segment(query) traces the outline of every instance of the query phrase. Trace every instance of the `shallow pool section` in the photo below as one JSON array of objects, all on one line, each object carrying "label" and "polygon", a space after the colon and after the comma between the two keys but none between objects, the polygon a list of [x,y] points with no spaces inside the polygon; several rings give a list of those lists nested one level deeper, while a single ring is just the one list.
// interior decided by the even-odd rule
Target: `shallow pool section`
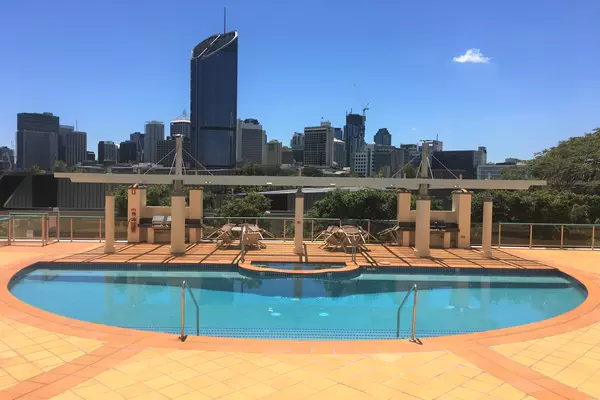
[{"label": "shallow pool section", "polygon": [[347,266],[344,264],[337,264],[315,263],[305,263],[283,262],[252,262],[251,265],[255,267],[258,267],[290,271],[315,271],[329,269],[345,268]]},{"label": "shallow pool section", "polygon": [[[544,320],[564,313],[580,305],[586,297],[586,291],[577,281],[557,271],[518,271],[519,275],[513,270],[480,271],[453,269],[423,269],[401,270],[397,273],[363,273],[354,279],[340,280],[277,277],[258,279],[241,276],[232,265],[227,272],[215,272],[216,265],[209,270],[190,270],[189,266],[169,266],[170,270],[153,270],[157,265],[114,265],[36,264],[13,278],[9,287],[13,295],[25,302],[50,312],[85,321],[128,328],[176,333],[180,330],[182,281],[186,280],[185,299],[185,321],[187,334],[211,336],[314,340],[333,339],[396,339],[397,310],[406,293],[415,283],[418,288],[417,337],[442,336],[504,328]],[[414,300],[411,294],[401,311],[401,337],[408,337]]]}]

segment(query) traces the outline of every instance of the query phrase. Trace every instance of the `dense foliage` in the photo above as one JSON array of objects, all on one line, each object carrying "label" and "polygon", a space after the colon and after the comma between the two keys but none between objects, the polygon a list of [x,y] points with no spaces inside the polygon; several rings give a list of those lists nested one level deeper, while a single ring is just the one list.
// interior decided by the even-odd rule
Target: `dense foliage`
[{"label": "dense foliage", "polygon": [[265,215],[266,211],[270,210],[270,206],[271,200],[259,193],[252,192],[244,196],[231,196],[224,201],[220,208],[215,211],[216,216],[233,217],[259,217]]}]

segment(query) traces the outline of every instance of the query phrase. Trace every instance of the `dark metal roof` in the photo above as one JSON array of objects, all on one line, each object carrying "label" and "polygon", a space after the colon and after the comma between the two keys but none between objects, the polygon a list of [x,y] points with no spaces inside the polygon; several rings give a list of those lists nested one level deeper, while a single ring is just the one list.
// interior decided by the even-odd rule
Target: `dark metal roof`
[{"label": "dark metal roof", "polygon": [[193,49],[192,58],[205,58],[226,47],[237,39],[237,31],[233,31],[223,34],[219,34],[213,35],[206,39],[200,43]]}]

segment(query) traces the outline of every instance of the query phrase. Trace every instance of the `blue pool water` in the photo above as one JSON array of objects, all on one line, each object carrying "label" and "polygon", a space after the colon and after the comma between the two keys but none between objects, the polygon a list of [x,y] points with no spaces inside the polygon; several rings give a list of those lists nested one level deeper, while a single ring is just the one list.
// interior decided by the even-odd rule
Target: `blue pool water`
[{"label": "blue pool water", "polygon": [[[495,275],[470,275],[467,270],[446,270],[452,272],[442,274],[388,273],[362,274],[355,278],[344,280],[305,278],[295,279],[280,277],[257,279],[245,277],[235,272],[235,267],[229,272],[179,270],[159,271],[145,265],[140,269],[76,269],[84,266],[53,264],[40,264],[14,278],[10,286],[12,294],[27,303],[56,314],[91,322],[130,328],[176,333],[180,330],[181,280],[187,281],[185,319],[187,333],[226,337],[251,337],[285,339],[370,339],[395,338],[397,307],[413,284],[419,287],[417,326],[417,337],[441,336],[489,330],[525,324],[553,317],[577,307],[586,298],[586,291],[579,283],[561,274],[527,272],[527,277],[499,272]],[[401,311],[401,336],[406,337],[410,329],[413,300],[412,294]]]},{"label": "blue pool water", "polygon": [[300,270],[304,271],[309,270],[318,270],[327,269],[344,268],[346,264],[332,264],[316,263],[282,262],[252,262],[252,266],[260,267],[271,268],[283,270]]}]

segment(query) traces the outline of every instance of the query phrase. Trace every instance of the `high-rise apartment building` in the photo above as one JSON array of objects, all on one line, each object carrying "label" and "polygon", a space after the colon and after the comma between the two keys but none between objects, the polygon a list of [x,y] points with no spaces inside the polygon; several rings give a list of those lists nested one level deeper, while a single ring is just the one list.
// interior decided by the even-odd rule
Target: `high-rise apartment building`
[{"label": "high-rise apartment building", "polygon": [[116,163],[118,158],[118,151],[117,146],[114,142],[110,141],[99,141],[98,146],[98,163],[103,164],[106,162],[111,161]]},{"label": "high-rise apartment building", "polygon": [[70,132],[60,133],[62,152],[64,156],[63,161],[69,166],[73,166],[85,160],[86,159],[87,145],[87,133],[79,131],[68,131]]},{"label": "high-rise apartment building", "polygon": [[343,129],[341,128],[334,128],[334,139],[341,140],[343,140]]},{"label": "high-rise apartment building", "polygon": [[401,144],[400,147],[400,151],[401,149],[404,153],[404,158],[406,161],[406,163],[410,162],[412,164],[417,166],[420,161],[420,157],[419,146],[416,144]]},{"label": "high-rise apartment building", "polygon": [[86,154],[86,161],[95,161],[96,159],[96,154],[92,151],[87,151]]},{"label": "high-rise apartment building", "polygon": [[207,168],[232,168],[235,164],[236,156],[237,94],[238,62],[238,35],[236,31],[213,35],[200,43],[192,50],[191,63],[191,142],[193,156]]},{"label": "high-rise apartment building", "polygon": [[356,173],[362,177],[370,177],[373,173],[377,172],[374,167],[375,156],[375,144],[369,144],[364,146],[358,151],[354,152],[352,166],[351,170]]},{"label": "high-rise apartment building", "polygon": [[333,164],[334,140],[334,129],[329,122],[321,122],[320,126],[310,127],[305,127],[304,132],[304,143],[303,164],[306,166],[314,166],[331,167]]},{"label": "high-rise apartment building", "polygon": [[346,158],[347,160],[346,151],[346,143],[342,140],[334,138],[334,153],[333,160],[335,163],[335,167],[342,168],[346,167]]},{"label": "high-rise apartment building", "polygon": [[398,172],[405,164],[405,152],[393,146],[375,145],[375,152],[373,156],[373,172],[383,177],[390,177]]},{"label": "high-rise apartment building", "polygon": [[365,143],[365,117],[358,114],[346,114],[346,124],[344,127],[344,139],[346,143],[347,161],[347,165],[351,165],[353,159],[353,155],[356,151],[360,150]]},{"label": "high-rise apartment building", "polygon": [[290,142],[290,146],[292,149],[294,159],[296,163],[303,163],[304,157],[304,145],[305,137],[303,133],[299,133],[295,132],[292,137]]},{"label": "high-rise apartment building", "polygon": [[391,135],[388,130],[387,128],[380,128],[374,136],[374,143],[377,145],[391,146]]},{"label": "high-rise apartment building", "polygon": [[16,136],[17,142],[17,168],[22,169],[26,169],[36,165],[43,169],[51,169],[58,158],[58,138],[60,129],[59,125],[59,117],[47,112],[45,113],[21,113],[17,114],[17,132]]},{"label": "high-rise apartment building", "polygon": [[185,138],[190,138],[191,125],[191,121],[189,119],[181,117],[170,122],[170,136],[180,135]]},{"label": "high-rise apartment building", "polygon": [[283,146],[282,151],[282,159],[281,161],[282,165],[293,165],[294,163],[294,158],[292,149],[286,146]]},{"label": "high-rise apartment building", "polygon": [[140,162],[144,161],[144,140],[145,136],[143,133],[139,132],[135,132],[131,134],[130,135],[130,141],[136,143],[136,154],[137,158],[136,161]]},{"label": "high-rise apartment building", "polygon": [[74,131],[75,127],[74,126],[66,125],[60,125],[59,127],[58,144],[58,156],[59,160],[66,161],[65,147],[64,140],[66,134]]},{"label": "high-rise apartment building", "polygon": [[278,166],[282,164],[282,142],[275,140],[270,140],[267,145],[267,165],[276,165]]},{"label": "high-rise apartment building", "polygon": [[120,163],[136,163],[138,155],[137,150],[137,143],[130,140],[121,142],[119,146],[118,161]]},{"label": "high-rise apartment building", "polygon": [[254,164],[263,165],[267,163],[267,152],[266,133],[257,119],[246,119],[244,120],[238,120],[236,138],[237,142],[236,149],[237,154],[236,159],[237,163],[246,164],[250,163]]},{"label": "high-rise apartment building", "polygon": [[161,160],[157,156],[156,150],[157,146],[157,142],[165,139],[164,130],[164,123],[159,121],[151,121],[145,124],[144,145],[144,161],[151,163],[157,163]]}]

